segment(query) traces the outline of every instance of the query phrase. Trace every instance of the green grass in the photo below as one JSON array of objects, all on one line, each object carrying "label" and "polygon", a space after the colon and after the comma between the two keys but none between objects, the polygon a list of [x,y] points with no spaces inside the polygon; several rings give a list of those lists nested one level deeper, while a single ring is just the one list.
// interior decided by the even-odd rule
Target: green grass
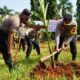
[{"label": "green grass", "polygon": [[[17,66],[16,64],[17,68],[17,69],[12,72],[14,73],[9,73],[7,66],[5,64],[3,59],[1,55],[0,56],[0,80],[39,80],[37,78],[33,79],[30,79],[29,73],[30,75],[30,73],[33,69],[38,63],[41,57],[42,58],[44,56],[48,55],[49,53],[47,46],[46,48],[41,48],[41,55],[40,56],[38,55],[37,54],[35,50],[33,48],[33,50],[29,58],[27,60],[25,57],[25,53],[21,51],[23,50],[20,51],[17,59]],[[62,51],[60,55],[59,56],[59,60],[62,62],[70,62],[71,60],[71,53],[69,52]],[[79,51],[80,47],[80,43],[79,45],[80,42],[77,42],[77,52],[78,50],[77,59],[78,63],[80,60],[80,49]],[[16,51],[14,49],[13,55],[12,53],[12,57],[14,57]],[[64,76],[63,78],[57,79],[58,80],[66,80]],[[50,58],[49,60],[44,63],[49,63],[50,65]],[[77,76],[74,76],[74,80],[79,80],[75,77]],[[46,78],[46,79],[43,80],[50,80],[51,79]],[[53,42],[51,45],[52,46],[54,46]],[[51,80],[54,80],[52,78]],[[45,45],[47,45],[46,43]]]}]

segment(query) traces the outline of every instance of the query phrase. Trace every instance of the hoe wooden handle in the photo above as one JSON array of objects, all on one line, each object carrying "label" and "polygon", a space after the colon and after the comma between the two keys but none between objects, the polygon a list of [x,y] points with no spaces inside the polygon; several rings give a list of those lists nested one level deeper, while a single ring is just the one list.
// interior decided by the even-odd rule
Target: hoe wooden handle
[{"label": "hoe wooden handle", "polygon": [[41,62],[43,62],[48,59],[52,56],[58,52],[62,50],[61,48],[59,51],[56,51],[51,54],[40,59]]}]

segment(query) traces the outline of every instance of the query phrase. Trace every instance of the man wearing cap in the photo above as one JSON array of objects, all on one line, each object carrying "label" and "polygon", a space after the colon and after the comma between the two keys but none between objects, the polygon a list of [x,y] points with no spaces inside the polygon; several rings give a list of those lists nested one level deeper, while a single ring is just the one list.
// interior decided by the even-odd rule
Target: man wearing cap
[{"label": "man wearing cap", "polygon": [[61,51],[59,51],[61,47],[62,48],[64,49],[64,46],[65,48],[68,44],[69,42],[70,45],[70,49],[72,56],[72,61],[75,61],[76,59],[77,52],[76,47],[76,38],[77,30],[77,26],[76,22],[72,20],[72,15],[70,14],[66,14],[62,20],[57,23],[57,25],[55,35],[56,47],[56,51],[58,51],[54,56],[54,60],[57,61],[58,61],[58,57]]},{"label": "man wearing cap", "polygon": [[29,24],[28,23],[28,19],[30,18],[30,14],[31,14],[29,10],[28,9],[24,9],[21,13],[22,14],[18,15],[12,16],[4,20],[0,25],[0,51],[2,54],[5,62],[9,69],[9,71],[12,71],[14,67],[13,62],[11,58],[12,50],[13,34],[16,30],[16,28],[17,30],[22,22],[24,24],[27,25],[27,27],[34,28],[37,30],[41,29],[39,28],[44,28],[44,26],[40,26],[36,27],[38,26],[33,26]]}]

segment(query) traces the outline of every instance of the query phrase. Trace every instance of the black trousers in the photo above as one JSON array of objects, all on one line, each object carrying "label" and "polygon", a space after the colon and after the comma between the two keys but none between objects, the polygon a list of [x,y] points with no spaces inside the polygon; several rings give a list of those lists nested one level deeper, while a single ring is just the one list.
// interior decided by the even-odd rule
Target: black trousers
[{"label": "black trousers", "polygon": [[7,34],[1,30],[0,31],[0,52],[1,52],[5,62],[9,69],[9,70],[13,69],[13,63],[11,57],[12,56],[8,54],[8,52],[7,42],[8,38],[8,34]]},{"label": "black trousers", "polygon": [[[69,44],[70,44],[70,49],[72,56],[72,60],[75,60],[76,58],[77,53],[76,44],[76,38],[75,36]],[[66,37],[60,37],[59,49],[61,47],[64,41],[64,38]],[[61,51],[59,52],[58,53],[54,55],[54,60],[58,61],[58,57]]]},{"label": "black trousers", "polygon": [[20,41],[19,50],[20,51],[21,46],[24,52],[25,50],[25,39],[21,39]]},{"label": "black trousers", "polygon": [[36,38],[34,40],[30,39],[32,38],[26,37],[25,38],[27,42],[28,47],[26,53],[26,57],[30,57],[29,56],[32,50],[33,45],[36,50],[38,55],[40,54],[40,49],[39,44]]}]

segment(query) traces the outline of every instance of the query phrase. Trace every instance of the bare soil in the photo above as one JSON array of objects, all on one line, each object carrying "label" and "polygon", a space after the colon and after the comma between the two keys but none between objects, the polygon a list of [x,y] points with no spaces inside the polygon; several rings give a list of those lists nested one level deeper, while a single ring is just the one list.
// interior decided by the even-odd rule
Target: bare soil
[{"label": "bare soil", "polygon": [[33,77],[38,76],[38,78],[42,79],[47,76],[49,79],[56,78],[58,78],[64,76],[68,79],[66,80],[73,80],[73,75],[75,74],[78,78],[80,75],[80,63],[72,63],[74,62],[69,63],[65,64],[67,63],[61,63],[59,62],[55,63],[54,61],[54,66],[50,65],[45,65],[44,63],[40,62],[33,70],[30,74],[30,77],[35,78]]}]

